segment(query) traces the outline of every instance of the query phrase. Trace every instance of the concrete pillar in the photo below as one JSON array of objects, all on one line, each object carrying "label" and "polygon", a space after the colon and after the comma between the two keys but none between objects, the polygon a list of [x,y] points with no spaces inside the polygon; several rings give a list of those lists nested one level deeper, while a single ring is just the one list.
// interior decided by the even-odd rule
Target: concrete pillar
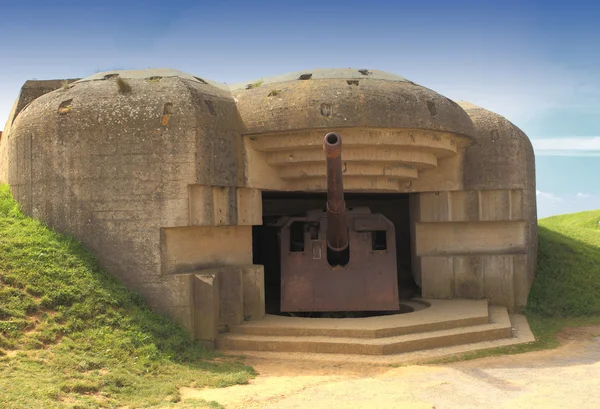
[{"label": "concrete pillar", "polygon": [[194,275],[193,280],[193,298],[194,338],[197,340],[203,341],[209,346],[214,347],[214,341],[218,333],[218,328],[220,312],[219,282],[219,278],[218,274],[208,274],[204,275]]},{"label": "concrete pillar", "polygon": [[254,265],[242,268],[243,294],[243,300],[244,320],[258,320],[263,318],[265,314],[265,301],[264,278],[264,266],[260,265]]},{"label": "concrete pillar", "polygon": [[220,309],[219,326],[227,329],[232,326],[238,325],[244,321],[244,299],[242,279],[242,268],[238,267],[221,268],[218,273],[219,277],[220,297]]}]

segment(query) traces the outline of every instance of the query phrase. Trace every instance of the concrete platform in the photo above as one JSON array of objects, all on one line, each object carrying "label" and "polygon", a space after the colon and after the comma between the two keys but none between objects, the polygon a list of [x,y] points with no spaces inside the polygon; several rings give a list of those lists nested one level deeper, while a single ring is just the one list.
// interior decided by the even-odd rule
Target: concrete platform
[{"label": "concrete platform", "polygon": [[348,319],[318,319],[268,316],[263,321],[251,322],[232,328],[232,332],[218,337],[216,345],[220,350],[241,352],[245,355],[277,359],[305,359],[343,362],[349,360],[382,364],[393,364],[429,360],[467,352],[535,341],[524,315],[509,315],[504,307],[492,306],[488,308],[487,301],[459,300],[427,300],[431,307],[412,313],[390,316]]},{"label": "concrete platform", "polygon": [[488,300],[422,300],[418,299],[403,303],[415,308],[415,312],[402,314],[363,318],[306,318],[269,315],[259,321],[249,321],[231,328],[231,333],[237,334],[271,336],[317,336],[363,338],[372,338],[389,337],[469,326],[489,323]]}]

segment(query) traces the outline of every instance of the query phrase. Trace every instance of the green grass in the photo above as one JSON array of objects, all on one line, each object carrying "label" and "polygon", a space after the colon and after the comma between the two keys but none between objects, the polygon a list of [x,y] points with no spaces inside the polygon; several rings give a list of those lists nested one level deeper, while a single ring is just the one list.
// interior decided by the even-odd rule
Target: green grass
[{"label": "green grass", "polygon": [[528,313],[545,317],[564,318],[600,316],[600,229],[597,224],[600,220],[600,210],[553,217],[540,220],[539,227],[539,252],[537,273],[531,291],[527,309]]},{"label": "green grass", "polygon": [[600,210],[544,218],[539,221],[539,235],[538,266],[535,278],[529,295],[528,303],[525,313],[536,339],[534,343],[498,348],[470,353],[428,362],[438,364],[502,354],[513,354],[557,347],[559,343],[557,335],[564,328],[600,324],[600,229],[598,225],[600,218]]},{"label": "green grass", "polygon": [[124,288],[100,268],[89,252],[76,240],[55,232],[20,212],[6,185],[0,185],[0,408],[49,408],[178,407],[182,408],[219,407],[216,403],[197,401],[180,402],[179,388],[183,386],[220,387],[247,382],[255,373],[237,360],[225,359],[192,341],[183,328],[148,309],[140,297]]},{"label": "green grass", "polygon": [[600,324],[600,229],[598,225],[600,218],[600,210],[596,210],[546,218],[539,221],[539,234],[538,267],[528,300],[526,314],[540,347],[554,347],[558,345],[556,334],[565,327],[572,327],[596,324]]}]

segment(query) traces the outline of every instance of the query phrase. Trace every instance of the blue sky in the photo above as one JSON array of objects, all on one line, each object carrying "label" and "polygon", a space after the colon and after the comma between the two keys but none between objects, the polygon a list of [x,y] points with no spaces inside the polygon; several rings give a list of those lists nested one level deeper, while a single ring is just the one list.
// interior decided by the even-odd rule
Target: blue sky
[{"label": "blue sky", "polygon": [[119,1],[32,1],[11,2],[0,0],[2,39],[0,43],[0,121],[5,120],[23,82],[28,79],[83,77],[103,70],[157,67],[171,67],[222,82],[232,83],[292,71],[323,67],[364,67],[394,72],[456,100],[466,100],[504,115],[529,135],[536,150],[538,212],[541,216],[600,208],[600,133],[600,22],[600,1],[410,1],[282,1]]}]

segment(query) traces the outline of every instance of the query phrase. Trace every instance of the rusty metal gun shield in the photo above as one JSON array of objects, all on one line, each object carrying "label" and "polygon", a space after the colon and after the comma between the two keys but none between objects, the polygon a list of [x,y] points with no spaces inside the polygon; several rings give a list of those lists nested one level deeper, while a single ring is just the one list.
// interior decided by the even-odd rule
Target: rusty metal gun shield
[{"label": "rusty metal gun shield", "polygon": [[332,266],[329,260],[331,251],[327,245],[327,217],[324,211],[311,212],[305,217],[291,217],[282,228],[280,234],[281,268],[281,312],[317,311],[391,311],[399,309],[396,254],[394,225],[382,215],[370,213],[368,209],[347,210],[347,220],[349,235],[349,257],[345,265]]}]

